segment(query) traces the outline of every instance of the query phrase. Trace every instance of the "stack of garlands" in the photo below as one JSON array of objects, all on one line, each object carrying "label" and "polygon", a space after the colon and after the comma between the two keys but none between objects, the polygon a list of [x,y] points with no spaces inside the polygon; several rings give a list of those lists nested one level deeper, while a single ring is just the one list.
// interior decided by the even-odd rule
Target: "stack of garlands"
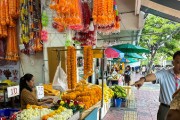
[{"label": "stack of garlands", "polygon": [[77,81],[76,66],[76,50],[73,46],[69,46],[67,49],[67,74],[68,88],[70,89],[74,89],[76,87]]},{"label": "stack of garlands", "polygon": [[93,53],[92,46],[85,46],[84,49],[84,54],[83,52],[84,56],[84,77],[82,77],[86,80],[89,76],[91,76],[93,72],[92,66],[93,62]]},{"label": "stack of garlands", "polygon": [[81,1],[79,0],[67,0],[69,1],[65,0],[50,0],[52,1],[52,5],[51,3],[50,8],[56,11],[57,12],[57,16],[54,19],[54,21],[58,23],[60,25],[68,26],[70,28],[74,30],[82,30],[83,28],[82,22],[82,18]]},{"label": "stack of garlands", "polygon": [[120,30],[120,19],[118,15],[118,13],[117,6],[115,0],[94,0],[93,5],[93,19],[94,23],[97,27],[98,32],[108,33],[106,34],[108,34],[112,32],[116,32]]},{"label": "stack of garlands", "polygon": [[102,90],[100,86],[96,85],[92,85],[87,83],[87,81],[83,80],[81,80],[77,85],[75,89],[73,90],[69,90],[65,92],[67,93],[62,94],[62,97],[61,97],[63,101],[70,100],[78,101],[83,103],[85,108],[86,109],[87,109],[94,105],[102,99]]}]

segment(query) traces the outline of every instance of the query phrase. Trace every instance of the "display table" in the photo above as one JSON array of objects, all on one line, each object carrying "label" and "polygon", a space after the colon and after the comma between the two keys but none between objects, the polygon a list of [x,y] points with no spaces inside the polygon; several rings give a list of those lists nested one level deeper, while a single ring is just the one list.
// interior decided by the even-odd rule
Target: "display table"
[{"label": "display table", "polygon": [[110,100],[106,103],[105,101],[102,108],[100,109],[102,110],[101,114],[101,118],[102,120],[108,111],[111,105],[111,99],[108,99]]},{"label": "display table", "polygon": [[[101,107],[101,101],[100,101],[88,109],[82,112],[80,116],[80,120],[82,120],[89,116],[88,115],[91,115],[90,113],[92,112],[95,108],[98,108],[98,109]],[[94,115],[92,114],[92,115]]]},{"label": "display table", "polygon": [[67,120],[79,120],[80,116],[80,112],[79,111],[77,112],[70,118]]}]

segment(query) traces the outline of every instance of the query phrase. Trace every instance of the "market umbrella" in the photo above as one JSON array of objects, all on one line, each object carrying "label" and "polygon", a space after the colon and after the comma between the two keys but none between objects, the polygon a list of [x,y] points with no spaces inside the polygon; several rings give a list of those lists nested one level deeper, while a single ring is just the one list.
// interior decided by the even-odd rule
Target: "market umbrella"
[{"label": "market umbrella", "polygon": [[129,62],[130,63],[138,62],[138,60],[131,58],[127,58],[127,59]]},{"label": "market umbrella", "polygon": [[116,45],[111,47],[119,50],[125,53],[150,53],[150,51],[148,49],[138,46],[130,44],[119,44],[121,45]]},{"label": "market umbrella", "polygon": [[125,58],[119,59],[121,58],[115,58],[114,57],[113,62],[119,62],[124,63],[131,62],[127,59]]},{"label": "market umbrella", "polygon": [[107,47],[109,48],[106,48],[104,52],[106,57],[109,58],[123,58],[124,57],[124,53],[123,53],[120,51],[113,48]]},{"label": "market umbrella", "polygon": [[144,57],[136,53],[126,53],[125,56],[127,58],[132,58],[145,59]]}]

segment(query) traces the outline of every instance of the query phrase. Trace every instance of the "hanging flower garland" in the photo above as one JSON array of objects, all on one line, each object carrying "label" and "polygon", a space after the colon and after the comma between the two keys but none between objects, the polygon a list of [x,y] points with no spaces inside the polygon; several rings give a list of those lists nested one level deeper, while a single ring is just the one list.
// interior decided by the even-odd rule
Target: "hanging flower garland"
[{"label": "hanging flower garland", "polygon": [[100,32],[104,33],[105,34],[109,34],[113,32],[120,32],[120,22],[119,22],[120,20],[118,14],[118,12],[116,2],[115,0],[94,0],[93,5],[93,21],[94,23],[97,27],[97,31]]},{"label": "hanging flower garland", "polygon": [[8,35],[9,33],[8,37],[7,42],[6,54],[5,59],[8,60],[14,61],[18,61],[19,57],[18,52],[18,47],[16,35],[17,33],[16,32],[16,28],[14,27],[9,27],[8,30]]},{"label": "hanging flower garland", "polygon": [[81,46],[92,46],[96,45],[96,40],[97,42],[96,36],[96,32],[97,34],[96,28],[94,31],[82,32],[84,31],[78,32],[76,32],[73,38],[74,41],[80,42]]},{"label": "hanging flower garland", "polygon": [[114,23],[114,19],[113,6],[113,0],[94,0],[93,7],[93,14],[94,24],[98,26],[106,26]]},{"label": "hanging flower garland", "polygon": [[76,87],[77,81],[77,77],[76,66],[77,68],[76,63],[76,51],[74,47],[72,46],[68,46],[67,49],[67,74],[68,88],[70,89],[74,89]]},{"label": "hanging flower garland", "polygon": [[73,30],[82,30],[83,28],[82,22],[83,24],[82,18],[81,1],[82,0],[67,0],[69,1],[65,0],[52,0],[52,5],[51,3],[50,8],[56,11],[57,15],[58,16],[54,17],[54,21],[58,23],[60,25],[62,25],[66,27],[66,26]]},{"label": "hanging flower garland", "polygon": [[89,6],[87,1],[82,1],[82,8],[83,12],[82,10],[83,16],[83,23],[84,27],[83,30],[80,31],[76,31],[74,36],[73,39],[74,41],[79,43],[80,41],[81,46],[92,46],[96,45],[96,34],[97,30],[96,29],[90,30],[91,14]]},{"label": "hanging flower garland", "polygon": [[[20,6],[21,6],[20,11],[21,16],[20,19],[20,31],[21,36],[20,38],[20,42],[24,44],[25,47],[26,48],[21,51],[22,52],[26,54],[35,54],[35,53],[43,50],[43,47],[41,39],[41,32],[42,28],[41,21],[41,13],[40,0],[29,0],[31,1],[25,0],[27,1],[21,1]],[[44,21],[48,19],[46,17]]]},{"label": "hanging flower garland", "polygon": [[[5,49],[0,51],[1,56],[1,59],[4,59],[12,61],[18,61],[19,57],[18,52],[18,44],[16,28],[17,24],[17,20],[19,16],[19,0],[0,0],[0,38],[4,40],[2,41],[1,42],[1,49]],[[6,48],[3,46],[6,45]],[[5,53],[2,53],[3,52]]]},{"label": "hanging flower garland", "polygon": [[85,80],[90,76],[92,75],[93,71],[92,67],[93,61],[93,55],[92,46],[84,46],[83,52],[84,56],[84,75],[83,79],[85,79]]},{"label": "hanging flower garland", "polygon": [[19,0],[0,0],[0,38],[3,38],[8,36],[7,31],[8,31],[8,27],[16,27],[16,21],[19,16]]},{"label": "hanging flower garland", "polygon": [[43,27],[47,27],[48,25],[48,16],[46,11],[44,10],[43,9],[42,16],[42,25]]},{"label": "hanging flower garland", "polygon": [[67,78],[68,88],[71,89],[71,78],[72,80],[71,71],[71,49],[69,46],[67,49]]},{"label": "hanging flower garland", "polygon": [[76,86],[77,82],[77,69],[76,71],[77,67],[77,63],[76,59],[77,61],[76,55],[76,51],[75,47],[72,47],[71,50],[71,70],[72,80],[71,87],[73,90]]},{"label": "hanging flower garland", "polygon": [[48,32],[46,30],[42,30],[41,33],[41,40],[45,42],[47,42],[48,38]]}]

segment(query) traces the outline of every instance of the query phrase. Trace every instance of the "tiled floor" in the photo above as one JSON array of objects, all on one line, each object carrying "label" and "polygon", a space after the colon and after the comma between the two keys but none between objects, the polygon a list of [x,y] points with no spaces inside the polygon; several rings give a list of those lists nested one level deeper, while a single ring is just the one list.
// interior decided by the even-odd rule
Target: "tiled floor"
[{"label": "tiled floor", "polygon": [[[110,108],[106,115],[103,119],[104,120],[155,120],[157,119],[156,116],[159,104],[158,98],[159,94],[159,85],[150,83],[145,83],[138,91],[136,88],[132,87],[132,93],[129,99],[127,108]],[[132,77],[134,81],[138,80],[141,76],[140,74],[133,74]]]}]

